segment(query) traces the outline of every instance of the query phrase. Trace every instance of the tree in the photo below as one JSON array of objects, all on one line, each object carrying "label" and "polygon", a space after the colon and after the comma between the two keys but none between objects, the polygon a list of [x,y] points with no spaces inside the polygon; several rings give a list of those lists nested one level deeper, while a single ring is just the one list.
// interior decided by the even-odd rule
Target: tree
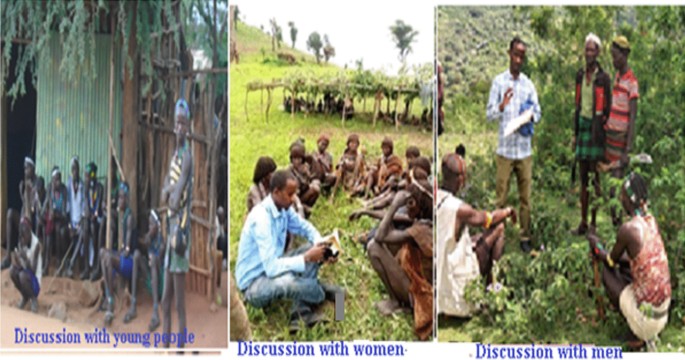
[{"label": "tree", "polygon": [[396,20],[395,24],[390,26],[390,30],[394,41],[396,46],[399,50],[399,60],[404,63],[408,54],[412,51],[411,44],[415,41],[415,37],[418,35],[418,31],[414,30],[411,25],[405,23],[401,20]]},{"label": "tree", "polygon": [[297,38],[298,30],[295,26],[294,22],[292,21],[288,22],[288,24],[290,28],[290,38],[292,42],[292,47],[294,50],[296,41]]},{"label": "tree", "polygon": [[325,47],[324,45],[323,51],[325,62],[328,63],[329,59],[335,56],[335,49],[331,44],[330,42],[327,34],[325,34],[324,37]]},{"label": "tree", "polygon": [[307,41],[306,46],[307,44],[307,49],[313,53],[317,61],[317,63],[320,63],[322,43],[320,34],[318,32],[314,32],[312,33],[311,33]]}]

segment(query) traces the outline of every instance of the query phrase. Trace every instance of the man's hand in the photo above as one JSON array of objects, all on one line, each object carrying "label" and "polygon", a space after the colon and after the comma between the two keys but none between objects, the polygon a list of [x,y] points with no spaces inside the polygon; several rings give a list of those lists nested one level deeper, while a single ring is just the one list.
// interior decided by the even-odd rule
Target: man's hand
[{"label": "man's hand", "polygon": [[397,204],[399,206],[405,205],[407,201],[411,196],[411,195],[408,191],[404,190],[396,193],[395,197],[393,201],[393,204]]},{"label": "man's hand", "polygon": [[312,247],[304,254],[304,258],[305,262],[315,263],[319,263],[323,262],[325,250],[327,249],[327,244],[323,243],[318,243]]},{"label": "man's hand", "polygon": [[508,88],[505,93],[504,96],[503,101],[500,103],[499,108],[500,112],[503,112],[505,107],[509,104],[510,101],[513,96],[513,90],[512,88]]},{"label": "man's hand", "polygon": [[509,211],[509,215],[508,215],[511,219],[512,223],[515,225],[517,222],[517,214],[514,208],[510,207],[506,209],[510,210]]},{"label": "man's hand", "polygon": [[351,215],[350,213],[349,220],[351,221],[355,221],[361,218],[364,214],[364,210],[356,210],[358,211],[354,211]]}]

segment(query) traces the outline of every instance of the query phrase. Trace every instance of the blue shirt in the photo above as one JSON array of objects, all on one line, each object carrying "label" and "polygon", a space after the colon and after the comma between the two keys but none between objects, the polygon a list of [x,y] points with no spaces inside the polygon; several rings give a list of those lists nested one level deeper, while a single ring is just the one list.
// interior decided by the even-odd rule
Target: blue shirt
[{"label": "blue shirt", "polygon": [[[491,88],[486,112],[488,121],[499,120],[499,125],[497,154],[508,159],[517,160],[524,159],[532,155],[531,141],[532,137],[527,137],[522,135],[517,131],[504,138],[504,130],[509,122],[520,115],[519,111],[522,104],[529,100],[534,104],[532,108],[533,112],[533,120],[536,124],[540,121],[541,111],[536,90],[533,84],[525,74],[521,73],[516,81],[508,69],[494,78]],[[503,99],[505,93],[509,88],[513,88],[513,96],[503,112],[500,112],[499,106]]]},{"label": "blue shirt", "polygon": [[296,213],[292,206],[288,209],[278,210],[270,194],[251,210],[242,229],[238,252],[238,257],[235,272],[238,288],[244,291],[251,284],[253,280],[261,276],[272,278],[287,272],[304,272],[305,268],[304,255],[289,257],[283,257],[287,234],[288,232],[305,237],[308,241],[316,243],[322,240],[320,233],[316,230],[312,224]]}]

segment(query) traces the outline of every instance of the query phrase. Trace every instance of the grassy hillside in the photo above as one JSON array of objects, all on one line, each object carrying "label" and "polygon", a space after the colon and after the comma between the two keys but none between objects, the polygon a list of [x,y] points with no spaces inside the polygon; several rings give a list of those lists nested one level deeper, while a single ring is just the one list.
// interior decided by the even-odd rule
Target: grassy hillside
[{"label": "grassy hillside", "polygon": [[[408,126],[398,129],[380,122],[375,129],[367,118],[348,120],[343,129],[339,116],[332,116],[296,114],[294,119],[282,110],[283,90],[278,88],[273,95],[274,100],[267,123],[261,111],[259,91],[249,94],[247,105],[249,120],[245,117],[246,84],[255,80],[269,81],[280,78],[297,69],[306,69],[320,74],[335,73],[342,70],[332,65],[317,65],[310,55],[284,49],[296,57],[298,64],[291,67],[277,61],[271,51],[270,39],[259,30],[241,23],[235,36],[240,54],[240,64],[231,64],[230,77],[230,146],[230,240],[231,270],[235,268],[240,233],[246,213],[246,195],[251,183],[254,166],[259,156],[271,156],[282,169],[288,165],[288,146],[299,137],[304,138],[308,153],[314,150],[318,136],[325,132],[331,139],[329,150],[336,160],[342,153],[348,133],[357,133],[368,152],[368,159],[375,159],[381,154],[380,143],[384,136],[391,136],[395,142],[395,152],[402,155],[409,144],[417,145],[424,155],[432,156],[432,137],[430,132]],[[340,228],[344,252],[337,264],[323,267],[319,279],[346,287],[348,295],[345,304],[345,321],[333,322],[333,306],[329,303],[326,310],[331,323],[304,330],[292,337],[287,333],[289,304],[279,302],[265,309],[257,309],[247,306],[254,337],[258,340],[344,340],[363,339],[386,340],[414,340],[412,316],[404,314],[386,318],[378,314],[373,304],[386,296],[380,279],[376,276],[361,247],[352,242],[354,236],[370,229],[374,223],[368,219],[350,223],[347,219],[352,210],[359,206],[356,201],[347,200],[341,192],[331,205],[322,197],[317,203],[310,219],[323,235],[336,228]]]}]

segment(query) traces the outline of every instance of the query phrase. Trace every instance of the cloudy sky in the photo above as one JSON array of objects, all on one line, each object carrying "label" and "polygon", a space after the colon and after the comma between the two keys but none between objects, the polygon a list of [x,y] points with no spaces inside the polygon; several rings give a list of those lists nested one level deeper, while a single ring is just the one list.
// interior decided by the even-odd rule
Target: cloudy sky
[{"label": "cloudy sky", "polygon": [[258,28],[262,25],[269,30],[269,19],[273,17],[283,30],[285,44],[290,44],[290,34],[287,23],[292,20],[298,29],[296,48],[306,52],[306,40],[310,33],[317,31],[322,35],[327,34],[331,43],[336,49],[336,55],[331,61],[337,65],[354,67],[355,61],[362,58],[365,68],[378,69],[394,73],[399,69],[398,51],[394,44],[389,28],[397,19],[402,20],[420,32],[412,46],[413,51],[407,56],[408,65],[432,62],[434,38],[433,33],[434,15],[433,6],[429,4],[418,6],[419,3],[399,5],[390,1],[361,0],[329,1],[295,0],[286,1],[270,0],[234,0],[229,3],[238,6],[241,20]]}]

